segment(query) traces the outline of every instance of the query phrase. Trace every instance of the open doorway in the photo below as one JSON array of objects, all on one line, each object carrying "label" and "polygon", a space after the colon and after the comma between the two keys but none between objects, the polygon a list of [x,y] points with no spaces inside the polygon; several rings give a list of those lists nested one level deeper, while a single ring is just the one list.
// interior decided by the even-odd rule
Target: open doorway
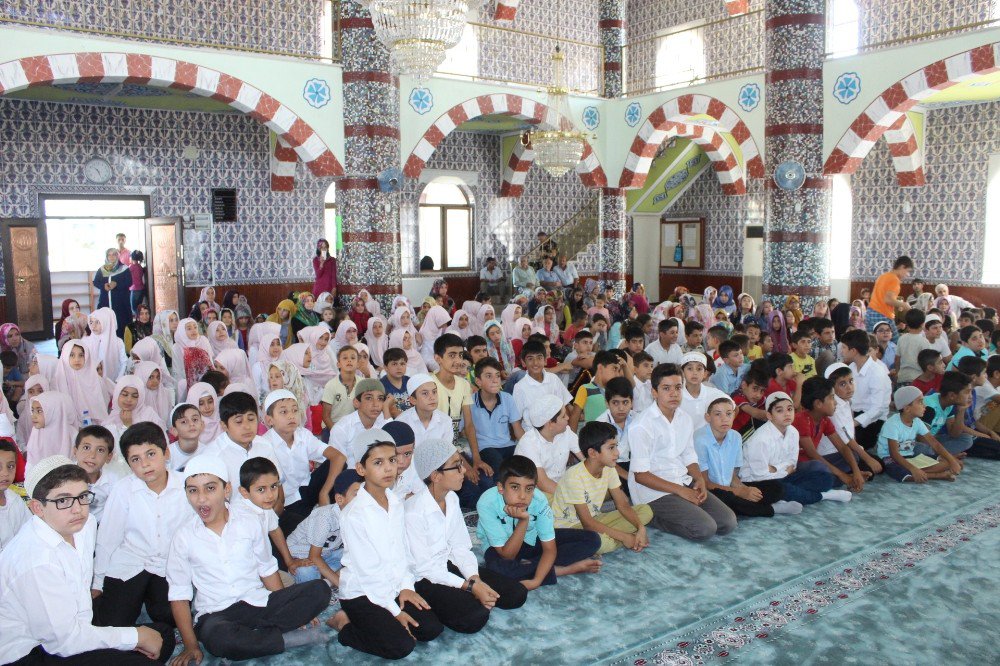
[{"label": "open doorway", "polygon": [[106,249],[119,247],[116,235],[125,234],[125,248],[130,251],[137,249],[146,254],[146,219],[150,214],[148,196],[97,195],[41,195],[40,204],[48,239],[48,264],[51,280],[51,304],[54,321],[60,317],[62,301],[69,298],[78,301],[82,311],[89,314],[96,306],[98,295],[92,284],[94,273],[104,263]]}]

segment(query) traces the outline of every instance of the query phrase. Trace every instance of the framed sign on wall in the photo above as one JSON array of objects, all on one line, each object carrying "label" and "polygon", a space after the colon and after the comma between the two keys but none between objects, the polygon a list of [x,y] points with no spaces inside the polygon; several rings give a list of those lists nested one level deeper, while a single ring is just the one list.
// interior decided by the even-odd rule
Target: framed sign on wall
[{"label": "framed sign on wall", "polygon": [[675,218],[673,219],[661,219],[660,232],[660,268],[704,269],[705,218]]}]

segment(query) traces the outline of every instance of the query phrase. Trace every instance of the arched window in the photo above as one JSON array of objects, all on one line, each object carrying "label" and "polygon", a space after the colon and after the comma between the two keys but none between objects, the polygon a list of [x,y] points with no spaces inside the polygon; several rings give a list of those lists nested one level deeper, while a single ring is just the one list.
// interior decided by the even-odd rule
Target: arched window
[{"label": "arched window", "polygon": [[325,194],[324,205],[324,234],[330,246],[330,255],[336,258],[338,247],[340,222],[337,208],[336,197],[336,183],[331,183]]},{"label": "arched window", "polygon": [[472,205],[464,190],[450,179],[436,179],[426,185],[419,199],[418,232],[420,258],[429,257],[433,260],[433,270],[469,270],[471,266]]},{"label": "arched window", "polygon": [[857,52],[860,40],[860,31],[859,14],[856,0],[828,0],[827,32],[827,52],[835,57],[851,55]]}]

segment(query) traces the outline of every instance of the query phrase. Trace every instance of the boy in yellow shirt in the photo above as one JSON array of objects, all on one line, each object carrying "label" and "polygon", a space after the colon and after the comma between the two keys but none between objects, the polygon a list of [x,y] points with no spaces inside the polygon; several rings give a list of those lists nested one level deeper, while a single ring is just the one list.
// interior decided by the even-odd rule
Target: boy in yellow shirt
[{"label": "boy in yellow shirt", "polygon": [[796,373],[801,374],[806,379],[817,375],[815,361],[810,354],[812,343],[811,332],[804,330],[799,330],[791,335],[791,355]]}]

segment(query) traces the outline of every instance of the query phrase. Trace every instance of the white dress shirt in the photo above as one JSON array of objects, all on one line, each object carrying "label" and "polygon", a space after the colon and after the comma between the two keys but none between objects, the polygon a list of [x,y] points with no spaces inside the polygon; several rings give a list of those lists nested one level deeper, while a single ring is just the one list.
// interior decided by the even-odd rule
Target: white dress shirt
[{"label": "white dress shirt", "polygon": [[[851,403],[835,395],[835,399],[837,407],[835,412],[831,419],[837,433],[846,444],[850,440],[855,438],[855,427],[853,413],[851,407]],[[823,435],[817,448],[817,452],[823,456],[839,452],[827,435]]]},{"label": "white dress shirt", "polygon": [[98,522],[90,515],[82,530],[75,534],[72,545],[37,516],[30,519],[0,554],[0,635],[2,639],[1,663],[9,663],[19,660],[40,644],[48,654],[65,657],[100,649],[133,650],[138,643],[138,633],[135,627],[93,627],[92,599],[90,589],[93,573],[93,558]]},{"label": "white dress shirt", "polygon": [[196,515],[186,497],[181,472],[168,472],[167,485],[159,495],[150,490],[144,481],[133,475],[116,484],[109,497],[98,532],[94,569],[93,589],[102,590],[106,575],[125,582],[144,570],[161,577],[166,574],[166,560],[174,534],[181,525]]},{"label": "white dress shirt", "polygon": [[[123,478],[118,467],[113,460],[102,468],[101,475],[96,482],[92,484],[88,484],[91,492],[94,492],[95,496],[94,500],[90,506],[90,513],[99,523],[102,519],[104,507],[111,492],[115,484]],[[126,473],[131,475],[131,470],[126,467]],[[115,448],[118,449],[117,443]]]},{"label": "white dress shirt", "polygon": [[533,461],[537,467],[544,470],[549,479],[557,483],[566,472],[570,452],[580,453],[578,437],[569,427],[550,441],[546,440],[536,428],[528,428],[515,447],[514,454],[527,457]]},{"label": "white dress shirt", "polygon": [[544,371],[543,382],[538,382],[527,374],[514,385],[513,396],[519,411],[522,415],[523,425],[530,425],[527,413],[529,406],[544,395],[552,395],[560,399],[564,405],[569,404],[573,399],[566,386],[561,379],[551,372]]},{"label": "white dress shirt", "polygon": [[341,534],[344,544],[343,567],[340,578],[339,598],[350,599],[365,596],[371,602],[388,610],[394,617],[400,615],[401,609],[395,600],[403,589],[413,590],[415,579],[409,565],[410,559],[406,542],[404,508],[401,500],[392,492],[386,493],[389,509],[383,509],[362,485],[354,500],[349,503],[342,513]]},{"label": "white dress shirt", "polygon": [[[329,444],[347,458],[346,469],[353,469],[356,462],[351,452],[351,443],[358,434],[368,430],[361,421],[356,410],[338,420],[336,424],[330,429]],[[379,414],[375,420],[372,428],[380,428],[390,420]]]},{"label": "white dress shirt", "polygon": [[680,345],[676,343],[672,344],[669,349],[664,349],[658,339],[646,346],[645,351],[652,356],[654,362],[654,366],[664,363],[672,363],[680,366],[683,354],[683,351]]},{"label": "white dress shirt", "polygon": [[635,475],[640,472],[649,472],[666,481],[686,486],[692,482],[687,466],[699,463],[693,444],[694,427],[690,417],[680,409],[676,410],[673,419],[668,421],[659,407],[655,404],[639,415],[633,423],[629,432],[629,442],[631,459],[628,479],[630,494],[634,504],[649,503],[671,493],[654,489],[636,482]]},{"label": "white dress shirt", "polygon": [[636,378],[634,381],[633,398],[633,411],[639,413],[644,411],[651,406],[654,402],[652,395],[651,379],[645,381],[641,381]]},{"label": "white dress shirt", "polygon": [[[788,426],[783,435],[772,422],[768,421],[754,432],[743,445],[743,453],[744,463],[739,474],[742,481],[747,482],[785,478],[788,474],[788,466],[797,467],[799,449],[799,433],[792,425]],[[776,470],[772,473],[768,466],[773,466]]]},{"label": "white dress shirt", "polygon": [[453,423],[450,417],[442,411],[435,409],[432,414],[429,423],[425,426],[421,421],[416,408],[410,408],[398,415],[395,420],[405,423],[410,426],[414,433],[416,445],[431,439],[442,439],[450,442],[454,441]]},{"label": "white dress shirt", "polygon": [[5,505],[0,507],[0,553],[15,536],[23,524],[31,518],[31,514],[22,498],[8,488],[4,490]]},{"label": "white dress shirt", "polygon": [[[425,489],[404,501],[406,537],[411,557],[411,568],[417,580],[425,579],[432,583],[454,587],[461,587],[467,578],[478,574],[478,560],[471,550],[472,544],[459,502],[458,495],[449,491],[445,497],[445,511],[443,512],[431,493]],[[449,561],[455,565],[465,578],[456,575],[447,570]]]},{"label": "white dress shirt", "polygon": [[250,503],[238,491],[240,484],[240,469],[243,463],[251,458],[258,457],[266,458],[272,461],[278,469],[279,480],[283,481],[285,477],[284,471],[274,447],[270,441],[260,436],[255,436],[248,450],[234,442],[224,431],[214,440],[203,448],[197,455],[213,455],[221,458],[226,466],[232,488],[231,499],[232,503]]},{"label": "white dress shirt", "polygon": [[414,465],[411,464],[398,478],[391,490],[401,501],[405,501],[408,497],[421,491],[426,490],[426,486],[417,474]]},{"label": "white dress shirt", "polygon": [[326,460],[324,453],[328,446],[306,429],[300,427],[295,430],[293,437],[293,444],[290,448],[285,441],[272,427],[262,437],[271,443],[284,477],[282,482],[285,498],[285,506],[300,500],[300,487],[308,485],[310,478],[310,462],[321,463]]},{"label": "white dress shirt", "polygon": [[684,411],[698,428],[705,424],[705,416],[709,405],[715,400],[719,398],[728,398],[729,396],[719,389],[706,383],[702,383],[698,397],[693,397],[689,392],[686,385],[682,390],[682,400],[678,411]]},{"label": "white dress shirt", "polygon": [[231,512],[221,535],[206,527],[199,516],[194,517],[176,532],[167,560],[168,600],[173,601],[194,600],[196,619],[205,614],[224,610],[241,601],[257,607],[265,607],[270,594],[260,579],[276,572],[279,568],[269,543],[263,534],[259,522],[242,512]]},{"label": "white dress shirt", "polygon": [[179,472],[183,470],[189,460],[203,451],[205,445],[198,443],[193,453],[187,453],[182,450],[178,442],[171,442],[169,445],[170,457],[168,464],[171,469]]},{"label": "white dress shirt", "polygon": [[855,392],[850,402],[853,412],[863,412],[855,418],[861,427],[865,427],[877,421],[887,419],[889,414],[889,407],[892,395],[892,383],[885,365],[868,358],[860,370],[855,363],[851,363],[850,368],[855,378]]}]

